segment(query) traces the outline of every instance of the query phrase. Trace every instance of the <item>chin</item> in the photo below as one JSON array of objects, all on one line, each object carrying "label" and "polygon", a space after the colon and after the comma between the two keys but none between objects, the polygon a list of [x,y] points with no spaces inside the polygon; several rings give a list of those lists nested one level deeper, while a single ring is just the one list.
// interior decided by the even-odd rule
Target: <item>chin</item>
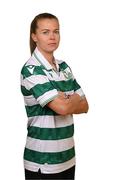
[{"label": "chin", "polygon": [[50,53],[54,52],[57,48],[57,47],[53,48],[49,48],[47,51]]}]

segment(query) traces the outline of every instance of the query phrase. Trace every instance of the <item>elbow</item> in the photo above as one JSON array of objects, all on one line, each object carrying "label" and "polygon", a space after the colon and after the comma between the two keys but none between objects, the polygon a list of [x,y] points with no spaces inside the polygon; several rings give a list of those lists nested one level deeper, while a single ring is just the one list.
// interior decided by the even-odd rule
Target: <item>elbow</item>
[{"label": "elbow", "polygon": [[87,102],[86,103],[84,109],[85,109],[85,113],[87,113],[89,109],[89,106]]}]

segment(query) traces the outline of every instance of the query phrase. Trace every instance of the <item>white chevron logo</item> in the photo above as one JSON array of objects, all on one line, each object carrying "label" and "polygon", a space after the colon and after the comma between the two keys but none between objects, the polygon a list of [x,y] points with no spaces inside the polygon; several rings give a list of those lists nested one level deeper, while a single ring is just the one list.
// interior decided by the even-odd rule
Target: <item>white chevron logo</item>
[{"label": "white chevron logo", "polygon": [[35,66],[30,65],[30,66],[27,67],[27,68],[32,75],[35,67]]}]

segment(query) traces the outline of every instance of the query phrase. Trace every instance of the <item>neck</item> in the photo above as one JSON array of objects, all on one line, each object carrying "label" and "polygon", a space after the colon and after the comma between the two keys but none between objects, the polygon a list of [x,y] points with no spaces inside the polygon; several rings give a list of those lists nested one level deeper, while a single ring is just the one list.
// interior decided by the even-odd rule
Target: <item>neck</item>
[{"label": "neck", "polygon": [[52,65],[54,61],[54,59],[53,52],[48,53],[50,52],[45,52],[38,48],[38,50],[42,53],[46,60],[48,60],[48,62]]}]

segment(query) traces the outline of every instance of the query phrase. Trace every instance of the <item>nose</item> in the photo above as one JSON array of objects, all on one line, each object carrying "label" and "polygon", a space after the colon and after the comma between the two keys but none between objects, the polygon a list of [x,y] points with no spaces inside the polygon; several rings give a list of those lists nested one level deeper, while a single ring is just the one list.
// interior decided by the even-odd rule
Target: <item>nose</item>
[{"label": "nose", "polygon": [[55,35],[54,32],[51,32],[50,35],[50,39],[55,39]]}]

